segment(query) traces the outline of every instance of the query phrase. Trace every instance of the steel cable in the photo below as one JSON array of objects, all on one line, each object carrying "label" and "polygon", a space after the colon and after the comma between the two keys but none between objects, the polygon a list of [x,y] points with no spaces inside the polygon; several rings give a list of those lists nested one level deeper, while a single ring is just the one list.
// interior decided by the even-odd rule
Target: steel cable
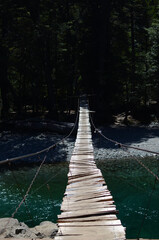
[{"label": "steel cable", "polygon": [[[133,149],[141,151],[143,151],[154,154],[159,155],[159,153],[154,151],[144,149],[136,147],[131,146],[124,144],[123,144],[115,140],[109,138],[104,135],[101,131],[102,130],[97,129],[95,125],[91,116],[90,114],[90,117],[91,123],[95,130],[95,132],[96,132],[102,136],[102,137],[108,141],[113,143],[119,147],[120,147],[124,150],[126,151],[128,149]],[[152,175],[158,180],[156,181],[159,181],[159,177],[154,173],[146,166],[145,166],[143,162],[142,162],[136,158],[134,157],[135,160],[143,167]],[[129,154],[130,155],[132,154],[127,151]]]},{"label": "steel cable", "polygon": [[68,135],[67,135],[56,143],[48,147],[36,152],[24,155],[17,157],[10,158],[5,160],[0,161],[0,165],[11,162],[26,158],[34,156],[39,155],[50,150],[58,145],[67,139],[73,132],[74,131],[77,124],[78,118],[78,113],[77,111],[76,119],[73,127]]}]

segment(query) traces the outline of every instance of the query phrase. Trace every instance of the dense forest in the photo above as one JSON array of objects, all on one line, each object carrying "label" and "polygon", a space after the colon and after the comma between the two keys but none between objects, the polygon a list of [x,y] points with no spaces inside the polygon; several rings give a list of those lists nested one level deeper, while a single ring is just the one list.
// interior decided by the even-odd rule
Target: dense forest
[{"label": "dense forest", "polygon": [[104,122],[112,120],[112,115],[124,112],[126,121],[128,113],[142,121],[157,119],[159,114],[159,0],[96,0],[92,1],[88,0],[0,0],[0,119],[4,120],[16,115],[16,117],[21,117],[31,113],[36,116],[45,114],[53,119],[60,120],[67,120],[67,115],[72,110],[76,109],[77,101],[77,96],[83,93],[90,94],[91,107],[96,111],[97,118]]}]

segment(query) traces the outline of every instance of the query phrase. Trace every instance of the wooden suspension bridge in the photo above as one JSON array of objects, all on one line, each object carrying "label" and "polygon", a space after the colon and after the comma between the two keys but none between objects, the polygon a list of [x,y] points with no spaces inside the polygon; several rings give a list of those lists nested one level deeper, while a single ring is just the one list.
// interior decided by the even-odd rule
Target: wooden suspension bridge
[{"label": "wooden suspension bridge", "polygon": [[78,131],[77,134],[74,150],[70,161],[68,177],[68,181],[61,208],[61,213],[58,217],[58,221],[59,229],[55,240],[89,240],[87,239],[96,240],[107,240],[105,239],[114,240],[121,240],[125,239],[125,229],[122,225],[120,220],[117,219],[117,210],[110,192],[107,188],[105,181],[100,170],[96,167],[93,150],[91,130],[89,119],[89,114],[88,105],[84,96],[80,102]]}]

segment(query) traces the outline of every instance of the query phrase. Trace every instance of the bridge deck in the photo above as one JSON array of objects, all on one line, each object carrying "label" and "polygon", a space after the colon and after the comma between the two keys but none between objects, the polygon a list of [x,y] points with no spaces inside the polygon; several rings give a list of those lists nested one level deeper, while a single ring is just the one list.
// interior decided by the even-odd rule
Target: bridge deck
[{"label": "bridge deck", "polygon": [[68,177],[68,184],[65,192],[61,209],[62,213],[58,217],[59,230],[55,240],[86,240],[90,239],[93,240],[116,239],[120,240],[125,239],[125,230],[116,216],[117,210],[110,192],[107,188],[105,181],[100,170],[96,166],[94,159],[91,130],[89,120],[89,111],[85,100],[82,100],[80,106],[80,110],[78,130],[77,136],[73,153],[70,161]]}]

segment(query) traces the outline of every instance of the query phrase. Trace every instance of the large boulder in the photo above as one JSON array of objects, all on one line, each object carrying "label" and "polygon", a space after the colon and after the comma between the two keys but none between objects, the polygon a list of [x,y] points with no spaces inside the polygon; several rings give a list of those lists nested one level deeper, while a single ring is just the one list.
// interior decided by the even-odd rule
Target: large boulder
[{"label": "large boulder", "polygon": [[30,230],[28,226],[24,223],[19,222],[17,219],[9,218],[1,218],[0,221],[0,238],[32,238],[37,238],[36,234]]},{"label": "large boulder", "polygon": [[58,230],[57,224],[55,224],[49,221],[45,221],[41,223],[39,223],[41,224],[35,227],[30,229],[33,232],[38,236],[41,238],[47,237],[51,238],[55,238],[54,237],[56,234]]}]

